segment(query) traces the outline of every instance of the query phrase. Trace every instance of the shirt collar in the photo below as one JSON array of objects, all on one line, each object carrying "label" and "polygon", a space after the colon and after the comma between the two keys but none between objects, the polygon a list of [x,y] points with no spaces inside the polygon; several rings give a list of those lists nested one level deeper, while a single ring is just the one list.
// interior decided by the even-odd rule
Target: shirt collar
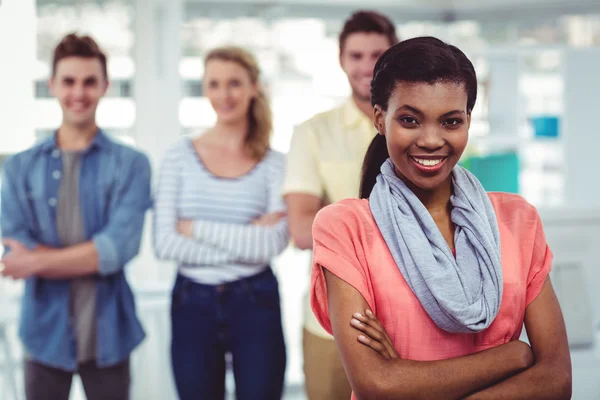
[{"label": "shirt collar", "polygon": [[[99,128],[97,133],[87,149],[85,150],[85,154],[86,153],[94,149],[101,149],[105,148],[109,145],[110,141],[104,132]],[[46,152],[50,152],[58,148],[57,137],[58,129],[50,137],[46,139],[41,142],[41,146],[42,150]]]},{"label": "shirt collar", "polygon": [[349,128],[354,127],[362,123],[366,123],[371,124],[371,120],[360,110],[352,98],[350,96],[343,106],[343,115],[344,125]]}]

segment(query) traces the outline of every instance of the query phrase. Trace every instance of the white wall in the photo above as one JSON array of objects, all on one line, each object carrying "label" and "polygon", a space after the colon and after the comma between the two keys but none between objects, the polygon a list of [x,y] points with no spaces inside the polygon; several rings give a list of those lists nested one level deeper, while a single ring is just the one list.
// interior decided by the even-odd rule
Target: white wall
[{"label": "white wall", "polygon": [[34,90],[33,83],[36,49],[36,25],[35,0],[3,0],[0,9],[0,52],[2,60],[0,64],[0,130],[0,154],[7,154],[24,149],[31,145],[34,140],[34,121],[31,117],[31,111],[34,105]]}]

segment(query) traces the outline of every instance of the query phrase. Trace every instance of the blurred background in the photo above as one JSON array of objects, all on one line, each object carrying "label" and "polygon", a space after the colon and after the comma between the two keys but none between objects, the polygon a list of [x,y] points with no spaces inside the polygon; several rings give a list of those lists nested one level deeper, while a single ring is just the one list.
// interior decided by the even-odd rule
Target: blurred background
[{"label": "blurred background", "polygon": [[[351,91],[338,62],[338,34],[345,19],[366,2],[351,0],[96,0],[0,0],[0,169],[5,158],[53,132],[61,122],[61,110],[47,89],[52,49],[65,34],[74,31],[92,35],[109,55],[110,91],[98,110],[98,122],[109,134],[148,153],[156,170],[164,150],[182,135],[196,135],[213,124],[216,116],[202,93],[203,57],[213,46],[236,43],[253,51],[260,63],[274,112],[273,148],[287,153],[294,125],[345,100]],[[473,114],[470,145],[462,163],[478,175],[487,189],[519,193],[539,208],[556,261],[552,274],[567,324],[573,360],[575,399],[600,399],[600,291],[596,290],[600,282],[600,166],[600,77],[600,2],[587,0],[371,0],[368,7],[386,14],[396,22],[400,39],[430,34],[461,48],[475,64],[479,79],[479,98]],[[172,264],[155,261],[150,244],[149,222],[140,256],[127,268],[148,337],[133,357],[133,399],[175,399],[169,357],[169,293],[176,271]],[[301,335],[301,301],[308,283],[309,254],[289,247],[278,259],[274,269],[280,280],[288,355],[286,399],[303,399]],[[16,331],[20,284],[0,279],[0,399],[23,399],[20,364],[21,350]],[[83,399],[81,387],[76,382],[71,398]]]}]

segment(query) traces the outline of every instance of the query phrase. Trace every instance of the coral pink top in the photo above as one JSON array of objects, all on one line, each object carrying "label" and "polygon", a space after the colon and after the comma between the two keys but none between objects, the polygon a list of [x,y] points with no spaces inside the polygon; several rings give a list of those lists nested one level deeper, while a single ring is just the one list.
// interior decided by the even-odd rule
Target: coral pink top
[{"label": "coral pink top", "polygon": [[499,193],[489,193],[496,213],[500,231],[503,278],[503,296],[499,314],[489,328],[477,334],[450,334],[438,328],[428,315],[404,279],[391,254],[372,216],[367,200],[349,199],[330,205],[319,212],[313,226],[314,249],[311,288],[311,303],[313,311],[322,326],[331,334],[325,279],[321,266],[327,269],[359,291],[385,328],[401,358],[420,361],[454,358],[497,346],[519,338],[522,329],[525,309],[539,293],[551,268],[552,254],[547,245],[542,224],[536,209],[518,195]]}]

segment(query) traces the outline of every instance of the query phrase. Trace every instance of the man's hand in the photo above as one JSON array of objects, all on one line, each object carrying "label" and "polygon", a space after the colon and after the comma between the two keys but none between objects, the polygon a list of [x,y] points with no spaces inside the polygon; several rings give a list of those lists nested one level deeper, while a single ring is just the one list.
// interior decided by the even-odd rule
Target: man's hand
[{"label": "man's hand", "polygon": [[177,231],[182,235],[188,237],[192,237],[193,235],[193,220],[188,220],[182,219],[178,221],[177,226]]},{"label": "man's hand", "polygon": [[7,238],[3,240],[3,245],[10,248],[10,253],[2,258],[0,269],[1,276],[11,278],[16,280],[21,279],[26,279],[37,274],[40,270],[41,264],[38,251],[30,251],[25,245],[14,239]]}]

